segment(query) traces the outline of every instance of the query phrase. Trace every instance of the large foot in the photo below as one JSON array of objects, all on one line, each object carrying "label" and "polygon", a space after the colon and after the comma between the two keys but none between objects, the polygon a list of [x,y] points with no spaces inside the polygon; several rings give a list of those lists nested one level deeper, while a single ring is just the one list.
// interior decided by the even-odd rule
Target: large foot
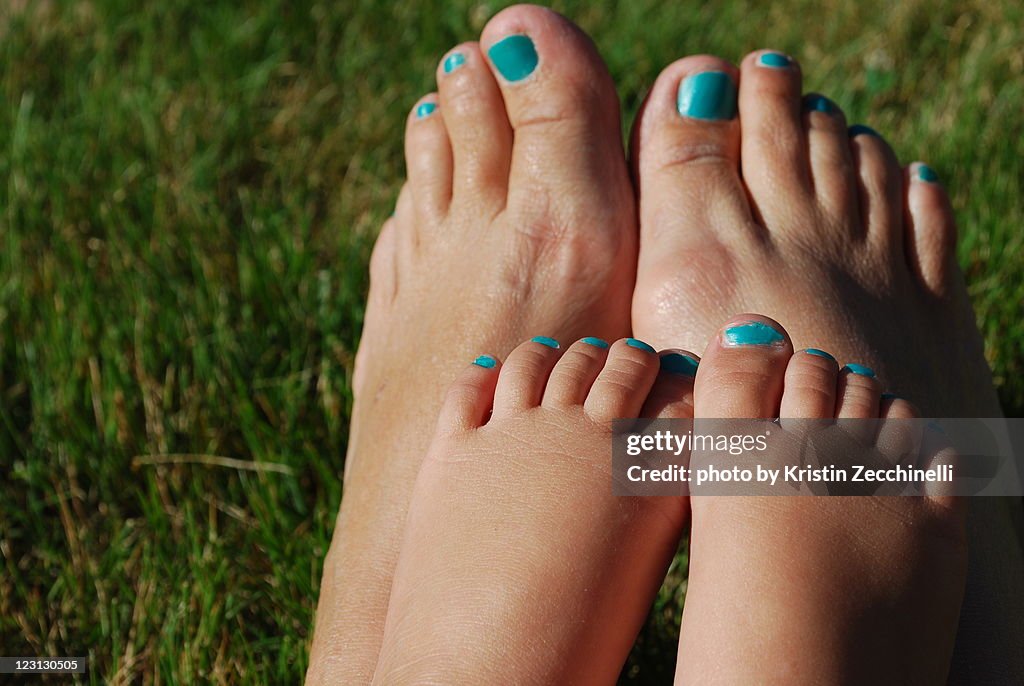
[{"label": "large foot", "polygon": [[635,204],[620,139],[620,124],[614,87],[590,40],[570,22],[545,9],[520,5],[497,14],[484,29],[480,43],[459,44],[437,66],[438,93],[425,96],[410,112],[406,133],[408,180],[399,197],[395,216],[384,224],[371,261],[371,289],[355,371],[352,431],[346,463],[344,500],[325,567],[308,679],[311,683],[368,683],[376,663],[392,579],[411,489],[434,427],[444,390],[467,358],[481,349],[504,355],[520,341],[538,334],[568,342],[589,334],[613,340],[627,334],[636,260]]},{"label": "large foot", "polygon": [[[641,246],[633,311],[634,333],[657,346],[676,345],[702,351],[722,319],[742,311],[756,311],[785,322],[796,348],[822,348],[873,369],[884,389],[915,400],[926,417],[999,416],[1000,412],[974,317],[954,255],[955,225],[947,195],[932,170],[918,162],[901,169],[891,148],[879,134],[863,126],[848,128],[842,111],[824,96],[803,94],[799,66],[786,56],[764,51],[748,55],[740,69],[712,56],[687,57],[666,68],[656,81],[633,132],[633,161],[640,197]],[[953,676],[970,667],[997,678],[1024,681],[1020,617],[1024,615],[1024,563],[1011,520],[1020,500],[981,498],[972,503],[969,532],[971,563]]]},{"label": "large foot", "polygon": [[678,543],[688,515],[684,498],[617,497],[612,494],[609,451],[613,418],[691,416],[695,358],[667,352],[660,358],[646,344],[630,339],[609,344],[588,337],[562,353],[545,342],[529,341],[513,351],[500,372],[493,357],[482,357],[453,385],[441,414],[438,433],[419,474],[409,514],[409,522],[393,586],[383,646],[374,684],[614,684]]}]

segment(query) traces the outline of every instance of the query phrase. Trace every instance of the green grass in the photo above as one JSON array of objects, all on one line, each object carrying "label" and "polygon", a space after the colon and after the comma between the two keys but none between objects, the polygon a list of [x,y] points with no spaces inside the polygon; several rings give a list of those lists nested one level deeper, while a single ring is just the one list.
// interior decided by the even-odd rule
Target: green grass
[{"label": "green grass", "polygon": [[[5,4],[0,11],[0,588],[0,654],[90,655],[92,683],[295,683],[303,674],[321,564],[337,509],[350,403],[349,382],[366,287],[365,263],[376,228],[390,212],[403,174],[402,127],[408,106],[431,87],[436,61],[451,44],[474,37],[500,5],[459,1],[413,3],[262,1],[213,3],[196,0],[51,1]],[[808,89],[828,93],[850,116],[885,133],[902,159],[925,158],[951,188],[963,235],[960,250],[1004,405],[1010,414],[1024,415],[1024,209],[1019,199],[1024,171],[1024,42],[1024,12],[1017,2],[905,2],[892,12],[886,2],[656,2],[639,0],[608,5],[578,1],[555,5],[592,33],[618,84],[627,124],[661,66],[686,53],[713,52],[736,61],[749,49],[770,46],[790,52],[802,61]],[[627,671],[638,682],[656,681],[672,667],[682,568],[675,570]],[[257,471],[183,461],[155,464],[138,456],[224,456],[275,468]]]}]

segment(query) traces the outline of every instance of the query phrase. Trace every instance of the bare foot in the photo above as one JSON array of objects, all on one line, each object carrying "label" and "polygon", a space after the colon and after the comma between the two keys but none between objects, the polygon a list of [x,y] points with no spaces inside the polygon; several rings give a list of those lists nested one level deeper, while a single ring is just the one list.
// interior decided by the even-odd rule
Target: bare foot
[{"label": "bare foot", "polygon": [[688,515],[685,498],[614,497],[611,482],[611,420],[619,417],[691,415],[694,359],[672,351],[660,357],[646,344],[628,338],[611,345],[590,337],[571,346],[564,354],[541,343],[530,341],[513,351],[499,373],[493,358],[484,357],[466,371],[449,392],[435,437],[416,484],[406,535],[394,581],[383,647],[374,683],[385,684],[611,684],[615,682],[677,545]]},{"label": "bare foot", "polygon": [[444,391],[466,359],[481,349],[504,355],[518,342],[538,334],[569,342],[587,334],[613,339],[629,334],[629,311],[636,264],[635,205],[621,142],[617,99],[612,81],[589,39],[567,20],[545,9],[520,5],[498,13],[485,27],[480,42],[458,45],[438,64],[438,93],[425,96],[410,112],[406,133],[407,180],[393,217],[384,225],[371,261],[371,288],[354,378],[355,405],[345,470],[344,497],[323,577],[308,683],[368,683],[376,665],[393,573],[413,483],[434,427]]},{"label": "bare foot", "polygon": [[[633,163],[639,191],[641,243],[632,321],[635,334],[656,346],[677,345],[702,351],[723,319],[739,311],[757,311],[786,323],[796,348],[822,348],[872,369],[883,387],[918,403],[926,417],[999,416],[1000,412],[974,317],[954,255],[955,225],[948,198],[934,172],[920,162],[902,168],[882,136],[864,127],[848,128],[842,110],[822,95],[803,95],[799,66],[786,56],[761,50],[746,57],[740,69],[713,56],[690,56],[667,67],[658,78],[634,128]],[[1020,509],[1020,499],[981,498],[972,503],[969,521],[971,559],[953,678],[1024,682],[1021,617],[1024,613],[1024,562],[1013,522]]]},{"label": "bare foot", "polygon": [[[948,673],[966,574],[965,510],[963,500],[940,496],[764,497],[692,496],[691,566],[680,640],[676,683],[895,684],[944,684]],[[775,321],[745,314],[725,325],[709,344],[696,377],[694,418],[866,419],[911,419],[917,412],[905,399],[881,398],[879,383],[854,364],[843,368],[821,351],[794,353],[788,335]],[[875,446],[885,455],[888,448],[881,441]]]}]

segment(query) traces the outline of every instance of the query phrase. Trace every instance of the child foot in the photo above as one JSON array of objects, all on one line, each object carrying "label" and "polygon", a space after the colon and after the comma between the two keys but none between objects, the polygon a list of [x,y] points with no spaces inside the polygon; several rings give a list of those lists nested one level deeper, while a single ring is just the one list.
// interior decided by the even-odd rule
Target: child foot
[{"label": "child foot", "polygon": [[437,417],[444,389],[473,350],[507,353],[518,342],[539,333],[570,341],[588,333],[614,339],[629,333],[629,308],[636,263],[635,205],[620,139],[620,123],[614,86],[592,43],[571,23],[549,10],[521,5],[498,13],[485,27],[480,42],[457,45],[437,66],[438,93],[425,96],[410,112],[406,130],[408,181],[400,194],[395,214],[383,227],[371,261],[371,288],[353,381],[355,400],[345,472],[345,493],[332,545],[325,563],[308,679],[309,683],[365,683],[371,677],[376,661],[408,499]]},{"label": "child foot", "polygon": [[[918,402],[926,417],[1001,416],[971,306],[955,258],[955,223],[947,195],[933,170],[918,162],[901,168],[891,147],[880,134],[862,126],[849,128],[840,107],[821,95],[804,95],[799,66],[788,56],[761,50],[746,57],[739,69],[713,56],[690,56],[667,67],[657,80],[634,127],[632,157],[640,201],[641,246],[632,318],[634,334],[657,346],[678,345],[702,351],[724,318],[739,311],[756,311],[786,322],[796,348],[824,348],[841,358],[856,360],[873,369],[884,387]],[[1020,499],[983,498],[972,504],[970,515],[971,563],[954,675],[978,678],[978,668],[991,680],[1024,681],[1021,617],[1024,613],[1024,558],[1012,521],[1020,515]]]},{"label": "child foot", "polygon": [[[690,499],[692,514],[689,585],[682,622],[676,683],[876,683],[925,684],[946,683],[966,573],[965,514],[958,499],[937,496],[753,497],[694,496]],[[835,360],[817,351],[794,353],[788,333],[765,317],[747,315],[733,319],[713,338],[700,365],[695,384],[695,418],[766,418],[799,419],[913,419],[917,411],[902,398],[881,400],[879,382],[855,364],[841,370]],[[759,337],[738,335],[754,329],[767,334]]]},{"label": "child foot", "polygon": [[435,436],[416,483],[404,543],[396,572],[375,684],[614,683],[666,571],[687,519],[684,498],[633,498],[612,496],[610,448],[612,418],[650,416],[690,416],[695,357],[672,352],[660,359],[648,345],[628,338],[610,346],[590,337],[571,345],[563,356],[547,339],[521,344],[500,368],[492,358],[483,357],[467,369],[447,394]]}]

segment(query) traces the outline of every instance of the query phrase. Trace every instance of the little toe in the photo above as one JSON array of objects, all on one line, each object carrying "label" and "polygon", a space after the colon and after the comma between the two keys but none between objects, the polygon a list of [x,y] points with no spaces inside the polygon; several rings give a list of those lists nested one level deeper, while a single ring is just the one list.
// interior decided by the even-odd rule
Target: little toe
[{"label": "little toe", "polygon": [[713,338],[704,354],[696,377],[695,390],[695,416],[699,418],[772,418],[778,416],[787,365],[793,351],[789,336],[779,323],[760,315],[746,314],[732,318]]},{"label": "little toe", "polygon": [[452,151],[444,119],[440,116],[437,93],[432,93],[420,99],[408,115],[405,140],[405,151],[408,181],[415,207],[422,216],[437,219],[444,215],[451,199],[453,166]]},{"label": "little toe", "polygon": [[560,357],[562,352],[560,345],[555,339],[545,336],[537,336],[521,344],[507,356],[496,386],[493,414],[496,419],[536,407],[540,404],[551,371]]},{"label": "little toe", "polygon": [[856,125],[849,128],[849,143],[857,172],[860,210],[860,216],[865,225],[868,240],[874,244],[887,256],[902,263],[904,252],[903,206],[903,173],[895,153],[881,135],[866,125]]},{"label": "little toe", "polygon": [[583,403],[602,368],[608,355],[609,344],[601,338],[587,337],[571,345],[555,366],[550,375],[541,404],[546,407],[563,408]]},{"label": "little toe", "polygon": [[497,358],[489,355],[480,355],[459,376],[448,389],[440,411],[437,430],[439,434],[450,435],[480,427],[486,422],[491,412],[501,365]]},{"label": "little toe", "polygon": [[584,408],[590,417],[599,422],[606,422],[618,418],[634,418],[638,415],[659,371],[659,358],[654,348],[642,341],[630,338],[615,342],[611,347],[605,364],[594,383],[584,403]]},{"label": "little toe", "polygon": [[835,412],[838,365],[834,357],[825,351],[813,347],[798,352],[790,359],[785,376],[785,390],[781,403],[780,418],[832,418]]},{"label": "little toe", "polygon": [[674,418],[689,419],[693,417],[694,401],[694,383],[700,360],[695,354],[681,350],[666,350],[659,353],[659,372],[641,411],[641,418]]},{"label": "little toe", "polygon": [[911,269],[930,292],[939,297],[947,297],[952,291],[954,277],[960,276],[955,261],[956,235],[956,224],[949,197],[934,170],[922,162],[915,162],[906,168],[904,185],[906,189],[905,212],[904,216],[908,234],[906,243],[908,258]]},{"label": "little toe", "polygon": [[878,418],[881,396],[880,386],[873,369],[860,364],[848,363],[839,372],[837,388],[837,401],[835,414],[837,418],[861,419]]}]

